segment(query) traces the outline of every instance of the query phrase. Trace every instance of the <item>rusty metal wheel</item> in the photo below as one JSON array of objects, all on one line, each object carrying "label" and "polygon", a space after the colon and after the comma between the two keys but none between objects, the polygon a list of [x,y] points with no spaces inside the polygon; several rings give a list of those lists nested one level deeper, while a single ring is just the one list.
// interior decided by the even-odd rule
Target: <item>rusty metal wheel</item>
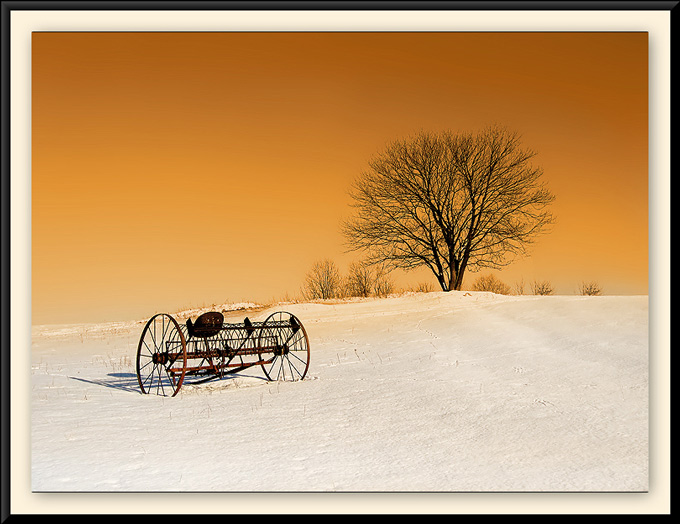
[{"label": "rusty metal wheel", "polygon": [[306,332],[298,318],[288,312],[277,312],[270,315],[263,323],[259,334],[258,347],[267,348],[269,352],[260,354],[260,360],[266,360],[261,366],[268,380],[282,380],[291,381],[302,380],[305,376],[309,366],[310,355],[309,340]]},{"label": "rusty metal wheel", "polygon": [[182,385],[186,371],[187,363],[186,341],[183,333],[175,319],[171,315],[161,313],[154,316],[147,322],[139,341],[136,364],[138,382],[142,393],[147,394],[153,392],[162,396],[175,396]]}]

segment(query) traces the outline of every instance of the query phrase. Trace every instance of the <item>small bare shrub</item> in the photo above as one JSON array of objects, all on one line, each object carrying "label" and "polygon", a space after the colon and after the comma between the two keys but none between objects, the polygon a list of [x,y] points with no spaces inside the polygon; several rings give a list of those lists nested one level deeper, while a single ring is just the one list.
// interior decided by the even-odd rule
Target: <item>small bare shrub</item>
[{"label": "small bare shrub", "polygon": [[367,265],[362,263],[352,262],[349,267],[349,273],[345,281],[345,294],[350,297],[369,297],[373,291],[374,280],[375,278],[373,273]]},{"label": "small bare shrub", "polygon": [[584,296],[597,296],[602,294],[602,290],[598,283],[593,281],[589,282],[583,282],[581,284],[579,290],[580,294]]},{"label": "small bare shrub", "polygon": [[297,303],[301,301],[300,297],[292,296],[290,294],[287,290],[279,299],[272,299],[271,302],[272,304],[281,303]]},{"label": "small bare shrub", "polygon": [[325,299],[338,298],[341,294],[341,278],[340,273],[335,263],[329,259],[324,259],[315,263],[305,277],[305,281],[301,291],[304,298],[309,299]]},{"label": "small bare shrub", "polygon": [[554,291],[552,284],[548,281],[534,281],[531,286],[534,295],[552,295]]},{"label": "small bare shrub", "polygon": [[346,297],[364,297],[375,296],[380,297],[385,296],[393,292],[394,285],[390,278],[387,270],[382,266],[373,266],[364,262],[352,262],[349,267],[349,273],[344,282],[344,292]]},{"label": "small bare shrub", "polygon": [[377,266],[374,273],[373,290],[373,294],[379,297],[383,297],[388,295],[394,291],[394,285],[392,281],[389,276],[389,272],[385,268],[384,266]]},{"label": "small bare shrub", "polygon": [[524,295],[525,288],[525,284],[523,279],[521,279],[515,283],[514,288],[514,294],[517,295]]},{"label": "small bare shrub", "polygon": [[474,291],[482,291],[505,295],[510,294],[510,287],[490,273],[489,275],[483,275],[478,277],[473,284],[472,289]]},{"label": "small bare shrub", "polygon": [[433,291],[434,291],[434,287],[432,283],[428,282],[422,282],[410,287],[409,291],[415,292],[418,293],[429,293]]}]

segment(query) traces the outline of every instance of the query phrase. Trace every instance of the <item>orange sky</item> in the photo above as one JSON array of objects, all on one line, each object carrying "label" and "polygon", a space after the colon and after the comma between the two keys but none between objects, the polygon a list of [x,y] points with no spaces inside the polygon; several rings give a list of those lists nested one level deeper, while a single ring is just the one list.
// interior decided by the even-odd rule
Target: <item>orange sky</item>
[{"label": "orange sky", "polygon": [[[351,181],[388,142],[422,130],[475,131],[492,123],[502,124],[522,134],[524,145],[537,151],[546,180],[557,199],[552,209],[558,220],[551,233],[539,239],[530,257],[516,262],[496,275],[512,286],[518,280],[550,279],[559,294],[573,294],[583,280],[597,280],[607,294],[646,294],[648,274],[647,33],[33,33],[32,46],[32,304],[33,324],[143,319],[157,312],[234,301],[264,301],[297,295],[306,273],[316,259],[331,257],[343,270],[359,255],[345,254],[338,223],[350,213],[347,191]],[[394,275],[399,286],[435,279],[419,273]],[[478,275],[467,274],[468,286]]]}]

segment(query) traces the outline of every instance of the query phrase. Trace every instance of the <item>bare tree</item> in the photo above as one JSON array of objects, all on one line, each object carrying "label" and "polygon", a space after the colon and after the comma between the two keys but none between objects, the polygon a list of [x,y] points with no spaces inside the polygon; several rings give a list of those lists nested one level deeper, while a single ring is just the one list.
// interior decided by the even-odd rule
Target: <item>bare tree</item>
[{"label": "bare tree", "polygon": [[309,299],[325,299],[336,298],[340,296],[341,284],[341,279],[339,270],[335,263],[329,259],[316,261],[306,276],[302,291],[304,298]]},{"label": "bare tree", "polygon": [[394,142],[369,163],[369,169],[355,181],[351,193],[356,215],[342,225],[349,250],[365,250],[369,263],[386,264],[391,268],[412,269],[423,265],[431,269],[443,291],[460,290],[465,271],[486,268],[496,269],[508,264],[512,256],[525,254],[528,246],[554,220],[546,208],[555,198],[541,183],[542,169],[530,165],[535,152],[521,148],[519,136],[502,128],[492,127],[477,134],[422,133],[408,140]]}]

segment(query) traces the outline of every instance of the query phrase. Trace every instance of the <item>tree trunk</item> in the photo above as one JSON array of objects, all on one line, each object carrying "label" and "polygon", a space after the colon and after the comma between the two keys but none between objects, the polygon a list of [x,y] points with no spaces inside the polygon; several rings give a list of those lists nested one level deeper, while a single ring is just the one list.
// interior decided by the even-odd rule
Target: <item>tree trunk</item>
[{"label": "tree trunk", "polygon": [[460,290],[462,286],[464,273],[467,265],[467,259],[464,259],[461,263],[456,273],[456,277],[454,286],[455,290]]}]

